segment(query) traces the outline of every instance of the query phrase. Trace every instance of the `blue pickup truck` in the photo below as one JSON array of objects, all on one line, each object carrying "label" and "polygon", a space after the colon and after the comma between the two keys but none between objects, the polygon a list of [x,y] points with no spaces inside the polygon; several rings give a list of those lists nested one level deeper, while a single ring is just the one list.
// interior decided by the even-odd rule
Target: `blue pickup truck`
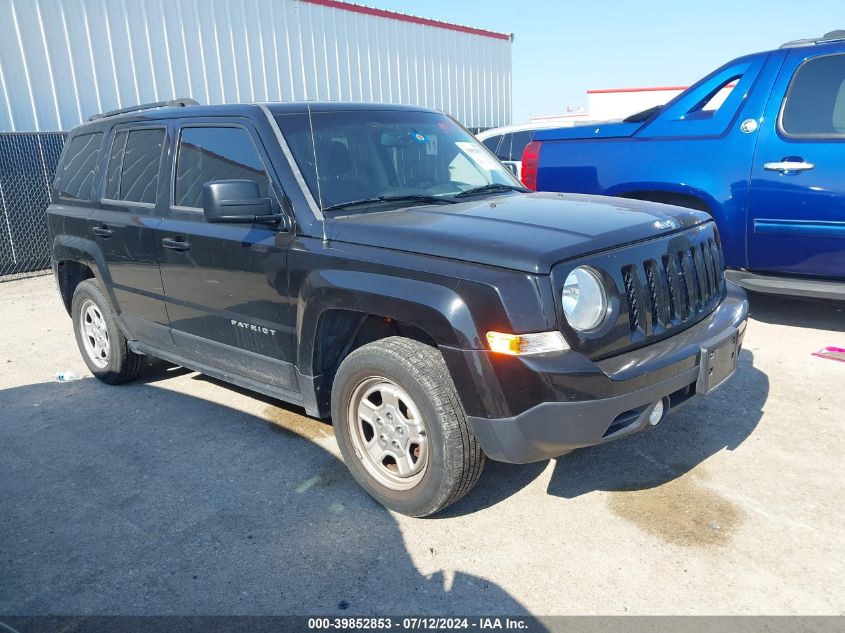
[{"label": "blue pickup truck", "polygon": [[803,296],[845,299],[845,31],[834,31],[821,38],[787,43],[779,49],[737,58],[702,79],[668,103],[621,121],[538,131],[523,153],[523,180],[528,187],[541,191],[575,192],[641,199],[704,210],[713,216],[721,233],[728,278],[751,290]]}]

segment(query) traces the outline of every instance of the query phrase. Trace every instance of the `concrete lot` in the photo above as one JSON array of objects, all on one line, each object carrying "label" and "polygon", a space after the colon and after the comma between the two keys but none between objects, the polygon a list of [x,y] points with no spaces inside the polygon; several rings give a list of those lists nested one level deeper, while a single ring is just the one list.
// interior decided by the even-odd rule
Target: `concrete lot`
[{"label": "concrete lot", "polygon": [[[752,317],[736,377],[715,395],[676,412],[652,432],[540,464],[517,466],[490,463],[476,491],[442,516],[422,521],[394,515],[374,503],[354,483],[339,459],[331,426],[303,416],[301,411],[178,368],[158,371],[129,386],[109,387],[88,376],[50,276],[0,284],[0,614],[351,614],[355,613],[658,614],[842,614],[845,610],[845,496],[843,490],[845,364],[810,356],[823,345],[845,346],[845,306],[752,296]],[[83,380],[58,384],[52,375],[60,369],[86,374]]]}]

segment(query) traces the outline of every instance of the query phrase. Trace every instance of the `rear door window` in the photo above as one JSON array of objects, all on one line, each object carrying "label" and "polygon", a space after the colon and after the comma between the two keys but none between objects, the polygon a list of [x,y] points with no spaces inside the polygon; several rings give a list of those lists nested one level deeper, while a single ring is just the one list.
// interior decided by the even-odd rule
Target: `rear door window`
[{"label": "rear door window", "polygon": [[90,201],[92,198],[93,188],[103,135],[101,132],[87,134],[80,134],[71,138],[64,150],[62,160],[56,176],[55,185],[59,195],[66,198]]},{"label": "rear door window", "polygon": [[255,144],[247,130],[241,127],[182,127],[179,141],[174,188],[174,206],[202,209],[202,184],[211,181],[237,179],[251,180],[257,183],[262,197],[269,197],[269,177]]},{"label": "rear door window", "polygon": [[118,130],[114,136],[109,154],[104,191],[104,198],[110,200],[133,202],[148,205],[155,205],[157,198],[159,171],[166,130],[162,128]]},{"label": "rear door window", "polygon": [[794,137],[820,138],[845,137],[845,54],[834,54],[813,58],[803,63],[795,72],[782,107],[781,120],[781,129],[786,135]]},{"label": "rear door window", "polygon": [[106,173],[106,180],[104,190],[104,198],[109,199],[119,199],[119,190],[122,165],[128,132],[123,131],[115,134],[110,150]]}]

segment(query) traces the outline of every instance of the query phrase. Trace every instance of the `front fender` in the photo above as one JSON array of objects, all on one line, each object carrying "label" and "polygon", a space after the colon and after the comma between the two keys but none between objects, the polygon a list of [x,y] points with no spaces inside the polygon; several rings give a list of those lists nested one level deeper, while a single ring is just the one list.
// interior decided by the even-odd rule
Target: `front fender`
[{"label": "front fender", "polygon": [[367,272],[340,270],[319,270],[309,274],[304,280],[299,293],[297,321],[297,366],[302,374],[313,375],[313,353],[320,316],[328,310],[337,309],[350,310],[385,317],[412,324],[426,332],[438,345],[463,349],[480,349],[483,342],[468,307],[458,293],[451,288],[423,281]]},{"label": "front fender", "polygon": [[[431,337],[439,347],[467,414],[485,417],[502,414],[508,410],[505,397],[489,366],[468,366],[465,351],[483,349],[482,336],[463,297],[454,288],[419,280],[366,272],[330,269],[311,272],[304,281],[299,294],[297,326],[298,340],[298,374],[305,398],[307,410],[328,413],[320,404],[321,380],[315,380],[314,354],[320,318],[328,310],[339,309],[390,318],[418,327]],[[495,312],[491,305],[487,312]]]}]

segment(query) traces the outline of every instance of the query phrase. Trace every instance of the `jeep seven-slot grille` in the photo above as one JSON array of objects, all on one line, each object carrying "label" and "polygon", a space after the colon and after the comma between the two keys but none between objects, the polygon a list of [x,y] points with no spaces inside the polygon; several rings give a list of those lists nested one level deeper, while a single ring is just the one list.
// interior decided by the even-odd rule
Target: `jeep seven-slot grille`
[{"label": "jeep seven-slot grille", "polygon": [[672,336],[700,322],[715,309],[726,295],[727,287],[723,272],[724,259],[714,222],[705,222],[696,226],[561,263],[552,269],[552,281],[559,294],[568,275],[577,266],[591,267],[598,272],[607,285],[608,297],[612,300],[608,308],[609,319],[602,327],[590,332],[579,332],[571,328],[561,311],[561,326],[572,349],[594,360],[601,360]]},{"label": "jeep seven-slot grille", "polygon": [[640,325],[639,304],[637,298],[637,293],[633,278],[632,267],[626,266],[622,271],[628,303],[628,308],[629,320],[631,331],[637,330]]},{"label": "jeep seven-slot grille", "polygon": [[648,336],[655,332],[677,326],[696,319],[704,312],[709,310],[722,295],[725,285],[720,247],[711,235],[694,245],[671,251],[658,257],[622,267],[621,271],[627,302],[628,318],[632,337],[639,331]]}]

